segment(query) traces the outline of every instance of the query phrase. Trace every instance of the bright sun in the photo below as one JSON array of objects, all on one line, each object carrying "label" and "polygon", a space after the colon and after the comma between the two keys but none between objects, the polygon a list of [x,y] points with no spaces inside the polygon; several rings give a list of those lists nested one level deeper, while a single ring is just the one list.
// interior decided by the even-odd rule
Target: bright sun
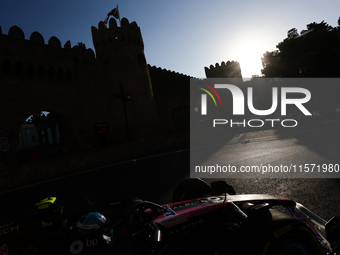
[{"label": "bright sun", "polygon": [[249,42],[242,43],[237,47],[237,51],[235,53],[235,60],[239,62],[240,64],[243,79],[244,78],[251,78],[252,75],[261,75],[262,64],[261,59],[261,58],[265,52],[263,45],[253,42],[249,41]]}]

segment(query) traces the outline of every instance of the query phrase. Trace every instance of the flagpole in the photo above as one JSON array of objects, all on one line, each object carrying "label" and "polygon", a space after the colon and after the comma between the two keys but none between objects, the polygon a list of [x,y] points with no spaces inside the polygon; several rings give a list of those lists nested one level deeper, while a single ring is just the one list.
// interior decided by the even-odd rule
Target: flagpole
[{"label": "flagpole", "polygon": [[120,12],[118,7],[118,3],[117,5],[117,9],[119,17],[119,22],[121,27],[121,21]]}]

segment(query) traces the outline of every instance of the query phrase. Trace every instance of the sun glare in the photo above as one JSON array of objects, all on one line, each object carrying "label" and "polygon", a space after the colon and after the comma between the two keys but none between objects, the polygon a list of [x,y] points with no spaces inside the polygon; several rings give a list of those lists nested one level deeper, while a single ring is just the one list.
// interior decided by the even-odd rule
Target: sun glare
[{"label": "sun glare", "polygon": [[261,59],[262,56],[265,51],[261,45],[250,41],[245,43],[240,44],[237,48],[237,50],[235,53],[235,60],[239,62],[240,64],[243,79],[244,78],[251,78],[252,75],[261,75],[262,64]]}]

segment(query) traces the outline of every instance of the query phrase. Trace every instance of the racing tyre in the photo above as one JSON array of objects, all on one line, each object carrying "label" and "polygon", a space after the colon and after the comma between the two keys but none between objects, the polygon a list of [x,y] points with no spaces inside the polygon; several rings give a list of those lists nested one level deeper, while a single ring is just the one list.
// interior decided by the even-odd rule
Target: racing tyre
[{"label": "racing tyre", "polygon": [[[314,235],[308,228],[303,226],[299,226],[294,230],[295,234],[288,234],[285,236],[277,236],[273,235],[271,239],[267,241],[262,252],[263,255],[320,255],[321,253],[320,247],[318,246],[317,241]],[[291,225],[287,225],[281,229],[287,228],[287,229],[291,227]]]},{"label": "racing tyre", "polygon": [[206,195],[212,196],[214,195],[214,191],[212,189],[207,183],[202,180],[198,178],[192,178],[184,180],[177,185],[173,193],[173,202],[178,202],[193,199],[202,197]]},{"label": "racing tyre", "polygon": [[261,212],[261,214],[250,216],[245,223],[244,229],[244,235],[250,245],[249,247],[255,248],[257,252],[251,251],[255,254],[268,255],[318,255],[322,254],[320,244],[312,230],[304,223],[281,211],[274,209],[269,209],[265,212]]}]

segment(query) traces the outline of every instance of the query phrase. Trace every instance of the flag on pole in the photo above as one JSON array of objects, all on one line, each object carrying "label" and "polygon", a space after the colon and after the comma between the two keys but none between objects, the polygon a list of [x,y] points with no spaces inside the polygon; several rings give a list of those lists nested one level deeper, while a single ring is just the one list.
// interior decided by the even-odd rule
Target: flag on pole
[{"label": "flag on pole", "polygon": [[106,25],[110,16],[116,17],[115,18],[120,20],[119,10],[118,9],[118,4],[117,7],[110,11],[107,15],[104,21],[104,22]]}]

